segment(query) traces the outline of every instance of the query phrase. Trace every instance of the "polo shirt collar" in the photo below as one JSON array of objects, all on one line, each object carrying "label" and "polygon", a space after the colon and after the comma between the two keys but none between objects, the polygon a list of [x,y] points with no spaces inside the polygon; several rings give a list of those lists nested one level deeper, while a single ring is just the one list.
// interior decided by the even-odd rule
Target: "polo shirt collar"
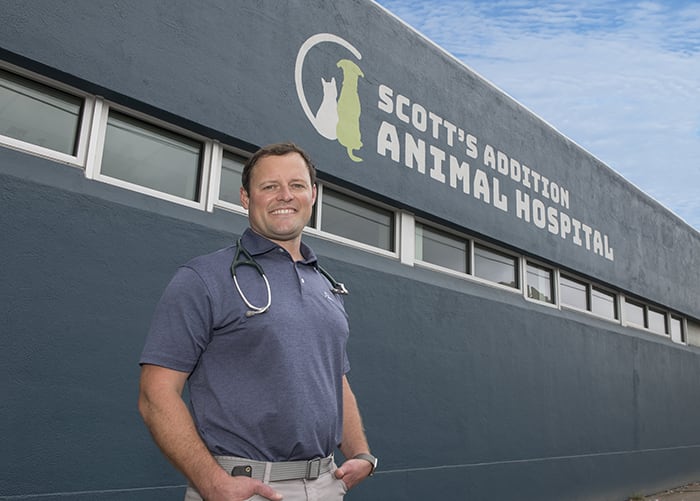
[{"label": "polo shirt collar", "polygon": [[[258,256],[267,253],[276,248],[281,248],[279,245],[253,231],[251,228],[247,228],[241,238],[242,245],[245,247],[252,256]],[[302,241],[300,250],[304,258],[301,262],[304,264],[308,264],[315,265],[317,261],[317,257],[312,249]]]}]

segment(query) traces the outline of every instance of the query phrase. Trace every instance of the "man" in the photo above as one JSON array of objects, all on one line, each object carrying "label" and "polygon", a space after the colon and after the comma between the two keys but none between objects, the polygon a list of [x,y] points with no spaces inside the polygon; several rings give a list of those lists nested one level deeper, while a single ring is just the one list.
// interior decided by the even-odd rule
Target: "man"
[{"label": "man", "polygon": [[[314,167],[305,151],[288,143],[267,146],[254,154],[244,166],[240,194],[242,206],[248,210],[250,225],[236,245],[192,260],[177,271],[159,302],[140,362],[142,369],[138,410],[163,453],[190,481],[185,500],[229,501],[253,499],[320,500],[342,499],[345,493],[372,473],[377,463],[369,450],[357,404],[346,376],[349,366],[345,349],[349,330],[342,300],[319,270],[314,252],[301,241],[302,230],[309,220],[317,192]],[[337,445],[347,460],[337,469],[332,454]],[[182,399],[182,390],[188,381],[192,414]]]}]

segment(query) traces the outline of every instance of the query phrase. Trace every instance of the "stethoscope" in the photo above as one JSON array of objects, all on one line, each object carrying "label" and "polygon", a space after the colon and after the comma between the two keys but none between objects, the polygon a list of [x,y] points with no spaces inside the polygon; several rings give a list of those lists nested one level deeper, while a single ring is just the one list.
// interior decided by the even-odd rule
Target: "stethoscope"
[{"label": "stethoscope", "polygon": [[[269,282],[262,268],[243,245],[239,237],[236,244],[237,247],[231,267],[231,274],[236,288],[241,298],[250,310],[245,313],[246,317],[250,317],[264,313],[270,308],[271,302],[271,292]],[[239,285],[236,274],[236,268],[239,266],[250,266],[256,269],[262,278],[266,287],[267,297],[267,303],[263,306],[256,306],[250,303],[242,291]],[[317,263],[315,266],[320,273],[331,283],[331,291],[335,294],[347,295],[349,292],[343,283],[338,282],[323,268]]]}]

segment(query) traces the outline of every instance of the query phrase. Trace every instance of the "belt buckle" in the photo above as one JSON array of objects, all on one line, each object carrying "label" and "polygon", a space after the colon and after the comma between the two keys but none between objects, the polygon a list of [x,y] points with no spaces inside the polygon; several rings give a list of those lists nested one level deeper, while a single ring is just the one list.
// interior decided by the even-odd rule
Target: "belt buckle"
[{"label": "belt buckle", "polygon": [[307,466],[306,479],[309,480],[313,480],[317,479],[320,475],[321,463],[321,458],[315,458],[307,462]]}]

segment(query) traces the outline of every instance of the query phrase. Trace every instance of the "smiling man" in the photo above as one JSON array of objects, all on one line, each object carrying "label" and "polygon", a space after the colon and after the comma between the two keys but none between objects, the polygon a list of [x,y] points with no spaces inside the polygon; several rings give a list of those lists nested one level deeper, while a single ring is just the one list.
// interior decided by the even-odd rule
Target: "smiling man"
[{"label": "smiling man", "polygon": [[[340,292],[319,267],[313,250],[302,242],[302,230],[310,218],[317,191],[315,169],[307,154],[294,144],[285,143],[266,146],[254,154],[244,166],[240,202],[249,211],[249,227],[235,245],[195,259],[178,269],[158,304],[140,361],[142,368],[139,409],[154,439],[167,457],[190,480],[185,500],[232,501],[253,499],[288,500],[341,500],[346,492],[373,473],[377,460],[370,453],[357,404],[346,375],[350,368],[346,350],[349,327]],[[337,468],[332,455],[337,446],[348,460]],[[188,383],[192,413],[182,399],[184,384]]]}]

